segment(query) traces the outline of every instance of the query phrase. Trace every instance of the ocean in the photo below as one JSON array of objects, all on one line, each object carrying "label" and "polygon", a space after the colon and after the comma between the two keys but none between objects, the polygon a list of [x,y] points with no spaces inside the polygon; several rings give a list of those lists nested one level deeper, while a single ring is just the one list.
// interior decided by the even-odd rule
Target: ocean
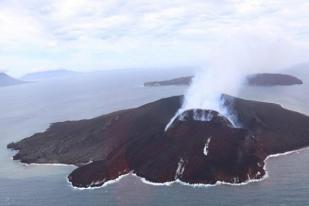
[{"label": "ocean", "polygon": [[[74,166],[24,165],[11,159],[14,152],[5,149],[8,143],[30,136],[34,133],[44,131],[53,122],[91,118],[121,109],[136,107],[161,98],[176,95],[185,94],[186,86],[150,87],[143,87],[144,81],[161,80],[191,74],[191,71],[181,70],[131,70],[122,70],[91,73],[79,75],[75,77],[49,80],[15,86],[0,88],[0,206],[13,206],[52,206],[56,205],[65,206],[88,206],[105,205],[110,206],[165,205],[241,205],[306,205],[309,201],[309,148],[298,151],[291,154],[274,157],[267,159],[267,167],[268,177],[261,181],[238,186],[223,185],[196,187],[187,186],[176,183],[169,186],[156,186],[143,183],[138,177],[128,175],[115,183],[99,189],[83,190],[73,189],[66,180],[67,175],[73,170]],[[304,71],[298,71],[296,75],[302,79],[305,84],[300,86],[280,87],[243,87],[238,95],[244,98],[277,103],[286,108],[304,113],[309,115],[309,73]]]}]

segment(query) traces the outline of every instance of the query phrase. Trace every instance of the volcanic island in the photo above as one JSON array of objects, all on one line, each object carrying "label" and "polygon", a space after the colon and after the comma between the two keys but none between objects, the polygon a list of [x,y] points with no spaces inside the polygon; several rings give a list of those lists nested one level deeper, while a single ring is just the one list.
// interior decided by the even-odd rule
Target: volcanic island
[{"label": "volcanic island", "polygon": [[[227,118],[215,111],[198,109],[183,111],[166,130],[166,126],[182,105],[184,96],[174,96],[155,101],[136,108],[118,111],[100,116],[92,119],[60,122],[54,123],[44,132],[39,133],[15,143],[10,143],[7,147],[17,151],[13,159],[28,164],[32,163],[71,164],[78,166],[68,177],[68,181],[75,187],[82,188],[90,188],[103,186],[121,176],[128,174],[133,174],[153,183],[166,183],[178,181],[188,184],[214,184],[221,182],[237,184],[263,178],[266,174],[265,167],[265,159],[270,155],[283,153],[303,148],[309,145],[309,117],[303,114],[288,110],[276,104],[242,99],[223,94],[221,98],[225,106],[231,110],[237,117],[241,127],[235,127]],[[196,120],[195,115],[212,117],[207,121]]]}]

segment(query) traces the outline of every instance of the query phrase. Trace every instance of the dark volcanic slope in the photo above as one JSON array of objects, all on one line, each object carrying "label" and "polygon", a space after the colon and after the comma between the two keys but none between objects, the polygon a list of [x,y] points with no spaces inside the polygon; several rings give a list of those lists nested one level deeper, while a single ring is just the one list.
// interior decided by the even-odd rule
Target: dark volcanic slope
[{"label": "dark volcanic slope", "polygon": [[[249,75],[247,78],[247,84],[251,86],[273,86],[280,85],[278,86],[303,84],[303,82],[298,78],[291,75],[283,74],[263,73],[259,73],[261,74],[257,74]],[[160,81],[145,82],[143,86],[161,86],[182,85],[190,85],[192,81],[193,77],[194,76],[189,76],[185,77],[182,77],[168,80]]]},{"label": "dark volcanic slope", "polygon": [[[90,120],[74,121],[53,124],[46,132],[36,134],[17,143],[11,143],[8,147],[19,151],[13,159],[28,163],[72,163],[80,166],[69,175],[69,181],[76,187],[90,187],[99,186],[124,174],[131,172],[150,181],[160,183],[177,180],[189,183],[202,183],[213,184],[219,181],[238,183],[253,179],[259,179],[265,175],[264,166],[264,161],[267,155],[298,149],[309,145],[309,117],[283,108],[275,104],[243,100],[224,95],[225,104],[234,110],[244,128],[233,128],[228,120],[214,111],[193,110],[187,111],[177,118],[169,129],[165,132],[165,127],[181,105],[182,96],[172,97],[153,102],[137,108],[120,111],[98,117]],[[193,114],[204,115],[212,114],[212,120],[208,122],[193,120]]]},{"label": "dark volcanic slope", "polygon": [[26,83],[26,82],[19,80],[15,79],[4,73],[0,73],[0,87],[5,86],[10,86],[20,84]]},{"label": "dark volcanic slope", "polygon": [[120,111],[101,116],[90,120],[70,121],[52,124],[46,132],[36,134],[29,138],[24,139],[18,143],[9,145],[9,147],[20,150],[14,159],[19,159],[23,162],[28,163],[49,163],[82,164],[91,161],[100,160],[104,159],[112,152],[119,149],[129,141],[133,141],[137,133],[140,136],[149,136],[153,135],[159,131],[162,131],[168,121],[176,112],[180,105],[180,101],[181,97],[173,97],[175,98],[164,99],[153,103],[147,104],[139,108]]}]

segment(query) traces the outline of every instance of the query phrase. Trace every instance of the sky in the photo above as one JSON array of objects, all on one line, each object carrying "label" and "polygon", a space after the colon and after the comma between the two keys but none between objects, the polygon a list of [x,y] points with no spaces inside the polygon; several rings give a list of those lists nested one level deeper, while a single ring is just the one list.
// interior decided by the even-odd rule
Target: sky
[{"label": "sky", "polygon": [[224,47],[224,42],[229,41],[241,42],[245,44],[252,42],[262,45],[257,54],[265,54],[264,50],[271,54],[284,51],[284,65],[306,61],[309,48],[309,1],[305,0],[181,0],[58,0],[0,0],[0,70],[13,75],[22,75],[29,72],[42,71],[63,68],[79,71],[88,71],[118,69],[123,68],[150,68],[188,66],[199,66],[204,65],[207,58],[217,46]]}]

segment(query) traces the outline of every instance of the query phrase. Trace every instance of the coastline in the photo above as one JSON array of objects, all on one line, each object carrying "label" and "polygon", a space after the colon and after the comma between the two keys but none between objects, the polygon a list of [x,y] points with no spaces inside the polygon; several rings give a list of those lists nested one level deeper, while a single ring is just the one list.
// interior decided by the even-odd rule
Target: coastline
[{"label": "coastline", "polygon": [[[303,151],[308,149],[309,151],[309,147],[305,147],[300,149],[299,149],[282,153],[275,154],[267,156],[265,160],[264,171],[265,169],[265,174],[262,178],[258,179],[250,179],[244,182],[238,183],[231,183],[222,181],[218,181],[214,184],[201,184],[203,183],[194,184],[186,183],[178,179],[177,179],[173,181],[161,183],[152,182],[147,180],[143,177],[141,177],[132,172],[126,173],[128,174],[121,175],[115,179],[107,181],[101,186],[92,187],[90,186],[85,188],[73,186],[66,176],[66,181],[68,182],[70,187],[74,190],[92,190],[101,189],[108,186],[118,182],[122,179],[130,175],[134,177],[137,177],[142,183],[153,186],[171,186],[175,184],[178,184],[194,188],[204,188],[213,187],[221,185],[234,186],[244,186],[252,183],[256,183],[261,182],[269,178],[269,172],[267,169],[267,160],[278,157],[283,156],[290,155],[295,153],[298,154]],[[57,166],[71,166],[69,165],[63,165],[61,164]],[[36,165],[40,165],[41,164],[33,163]],[[55,164],[49,164],[48,165],[52,166]]]}]

